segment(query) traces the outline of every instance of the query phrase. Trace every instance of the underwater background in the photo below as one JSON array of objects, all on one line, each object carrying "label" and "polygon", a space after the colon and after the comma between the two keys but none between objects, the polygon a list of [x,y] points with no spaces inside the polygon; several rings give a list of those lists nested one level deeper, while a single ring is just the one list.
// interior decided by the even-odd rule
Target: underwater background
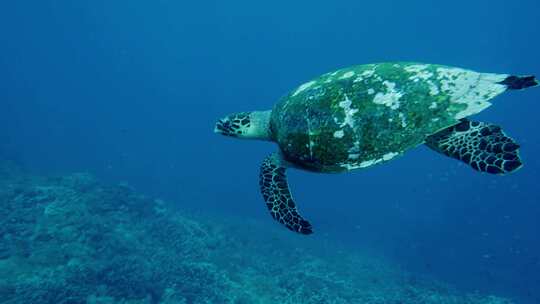
[{"label": "underwater background", "polygon": [[289,183],[303,214],[313,223],[315,234],[307,236],[293,234],[271,219],[259,193],[258,173],[261,160],[276,149],[274,143],[232,140],[212,133],[216,119],[233,112],[270,109],[281,96],[313,77],[350,65],[390,61],[414,61],[458,66],[484,72],[540,75],[540,5],[536,0],[497,1],[250,1],[21,1],[2,1],[0,13],[0,303],[540,303],[540,195],[537,188],[540,171],[540,88],[511,92],[495,98],[494,105],[474,119],[495,123],[522,145],[521,153],[525,166],[515,174],[502,177],[482,174],[422,146],[391,162],[349,174],[327,175],[289,170]]}]

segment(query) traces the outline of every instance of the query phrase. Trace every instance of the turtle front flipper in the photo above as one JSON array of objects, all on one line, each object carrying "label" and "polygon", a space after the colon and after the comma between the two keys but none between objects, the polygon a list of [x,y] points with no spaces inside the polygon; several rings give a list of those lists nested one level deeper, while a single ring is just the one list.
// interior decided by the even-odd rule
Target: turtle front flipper
[{"label": "turtle front flipper", "polygon": [[261,166],[260,173],[260,184],[261,192],[268,208],[270,210],[272,217],[284,225],[291,230],[297,232],[304,234],[312,234],[312,225],[300,215],[292,198],[287,181],[286,172],[286,167],[284,167],[279,153],[273,153],[264,160]]},{"label": "turtle front flipper", "polygon": [[501,175],[513,172],[523,166],[519,156],[519,145],[502,131],[500,127],[489,123],[470,121],[466,119],[462,119],[459,124],[448,128],[426,138],[426,145],[434,150],[456,159],[460,160],[468,164],[473,168],[478,171]]}]

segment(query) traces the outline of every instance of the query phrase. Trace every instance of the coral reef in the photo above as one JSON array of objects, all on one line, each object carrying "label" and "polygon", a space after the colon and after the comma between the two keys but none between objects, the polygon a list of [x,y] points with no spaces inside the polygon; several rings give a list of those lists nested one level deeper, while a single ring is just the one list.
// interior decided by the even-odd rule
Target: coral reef
[{"label": "coral reef", "polygon": [[221,218],[211,219],[187,215],[164,202],[140,195],[126,185],[110,186],[101,185],[89,175],[83,174],[51,178],[24,176],[11,165],[0,163],[0,303],[26,303],[151,304],[225,303],[246,304],[254,303],[313,304],[348,303],[379,304],[509,304],[507,300],[489,296],[461,294],[443,285],[431,282],[421,282],[381,259],[337,249],[331,244],[313,245],[317,240],[305,241],[303,237],[271,231],[256,223],[239,223]]}]

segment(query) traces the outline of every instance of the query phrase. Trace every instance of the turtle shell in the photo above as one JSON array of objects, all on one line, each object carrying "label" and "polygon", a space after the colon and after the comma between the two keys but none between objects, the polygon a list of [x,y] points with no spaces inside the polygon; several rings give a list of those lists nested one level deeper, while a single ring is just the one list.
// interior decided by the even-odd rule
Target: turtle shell
[{"label": "turtle shell", "polygon": [[468,70],[437,65],[410,63],[383,63],[356,66],[329,73],[302,85],[281,99],[273,108],[271,120],[271,129],[273,138],[279,145],[286,160],[304,169],[322,172],[337,172],[366,167],[389,160],[423,143],[427,136],[454,125],[462,118],[480,112],[491,104],[487,101],[505,91],[507,87],[499,83],[509,75],[479,73]]}]

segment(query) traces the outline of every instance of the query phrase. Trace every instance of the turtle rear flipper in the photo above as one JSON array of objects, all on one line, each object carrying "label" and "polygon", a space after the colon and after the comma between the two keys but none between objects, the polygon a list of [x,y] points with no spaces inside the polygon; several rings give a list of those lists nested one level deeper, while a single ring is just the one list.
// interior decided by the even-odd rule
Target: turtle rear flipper
[{"label": "turtle rear flipper", "polygon": [[519,156],[519,145],[511,138],[504,133],[499,126],[487,123],[471,121],[463,118],[460,123],[454,126],[450,127],[430,136],[426,140],[426,145],[434,150],[456,159],[460,160],[468,164],[474,169],[483,172],[502,175],[513,172],[523,166]]},{"label": "turtle rear flipper", "polygon": [[508,76],[506,79],[499,83],[506,85],[509,90],[520,90],[535,86],[538,86],[539,83],[535,76],[517,76],[511,75],[513,76]]},{"label": "turtle rear flipper", "polygon": [[282,164],[281,158],[278,153],[273,153],[264,160],[261,166],[260,173],[260,186],[262,194],[267,206],[270,211],[273,218],[286,226],[290,230],[304,234],[312,234],[312,225],[300,215],[292,198],[287,181],[286,173],[286,169]]}]

